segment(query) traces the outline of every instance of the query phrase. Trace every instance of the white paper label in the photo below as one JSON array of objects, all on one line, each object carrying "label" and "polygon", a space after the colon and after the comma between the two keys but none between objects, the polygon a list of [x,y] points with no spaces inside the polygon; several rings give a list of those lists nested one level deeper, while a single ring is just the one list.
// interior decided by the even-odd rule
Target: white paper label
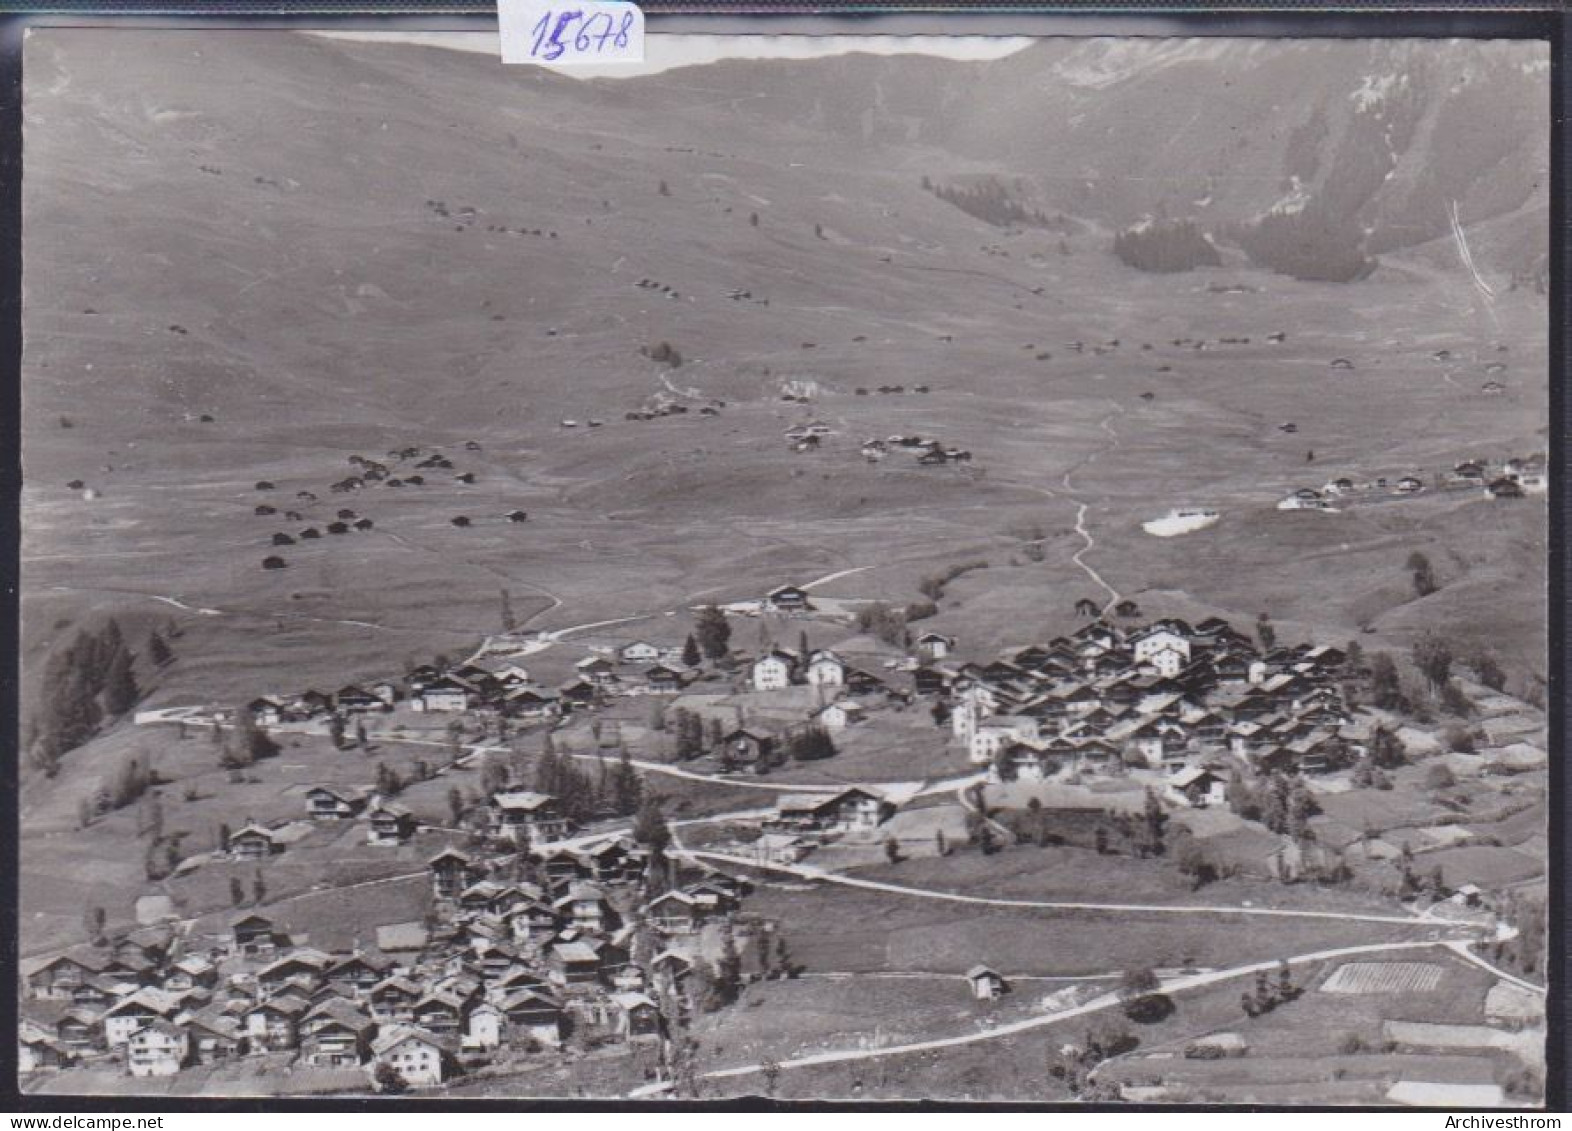
[{"label": "white paper label", "polygon": [[644,61],[644,14],[634,3],[607,0],[498,0],[502,62],[512,64],[541,64],[557,66],[639,63]]}]

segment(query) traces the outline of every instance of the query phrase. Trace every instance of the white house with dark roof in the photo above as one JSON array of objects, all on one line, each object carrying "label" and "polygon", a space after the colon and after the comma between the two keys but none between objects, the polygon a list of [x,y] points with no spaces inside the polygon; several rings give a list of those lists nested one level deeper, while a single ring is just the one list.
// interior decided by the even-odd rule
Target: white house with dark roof
[{"label": "white house with dark roof", "polygon": [[804,673],[805,682],[812,686],[837,687],[845,685],[848,667],[833,651],[822,650],[813,653],[808,660]]},{"label": "white house with dark roof", "polygon": [[981,719],[977,722],[968,744],[970,760],[975,764],[988,764],[999,751],[1015,743],[1035,743],[1039,737],[1038,719],[1029,716],[1009,715],[996,715]]},{"label": "white house with dark roof", "polygon": [[127,1070],[133,1076],[141,1077],[174,1075],[180,1071],[189,1054],[189,1041],[186,1030],[167,1021],[154,1020],[130,1035],[125,1044]]},{"label": "white house with dark roof", "polygon": [[428,1087],[441,1084],[448,1077],[453,1058],[449,1046],[435,1037],[416,1028],[393,1026],[380,1035],[373,1043],[370,1067],[373,1072],[381,1065],[387,1065],[397,1071],[407,1084],[414,1087]]},{"label": "white house with dark roof", "polygon": [[750,668],[750,679],[755,690],[760,691],[781,690],[791,686],[797,666],[797,659],[795,655],[783,649],[773,649],[754,660]]}]

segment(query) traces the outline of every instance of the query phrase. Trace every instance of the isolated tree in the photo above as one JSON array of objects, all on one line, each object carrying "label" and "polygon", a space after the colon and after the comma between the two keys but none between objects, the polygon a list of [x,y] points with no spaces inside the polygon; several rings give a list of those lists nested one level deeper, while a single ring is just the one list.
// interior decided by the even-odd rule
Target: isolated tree
[{"label": "isolated tree", "polygon": [[1166,996],[1161,993],[1161,981],[1151,968],[1139,968],[1125,972],[1121,979],[1118,994],[1126,1016],[1139,1023],[1147,1023],[1161,1019],[1172,1012],[1172,1004]]},{"label": "isolated tree", "polygon": [[1371,659],[1369,680],[1370,686],[1371,702],[1377,707],[1387,710],[1399,709],[1403,704],[1404,700],[1400,679],[1395,662],[1389,653],[1377,653]]},{"label": "isolated tree", "polygon": [[229,824],[221,822],[218,827],[216,837],[219,851],[224,852],[228,851],[231,832]]},{"label": "isolated tree", "polygon": [[234,711],[235,723],[233,737],[235,750],[242,764],[247,765],[276,756],[281,749],[264,728],[258,726],[250,711],[242,707]]},{"label": "isolated tree", "polygon": [[1278,1003],[1278,996],[1265,970],[1257,970],[1255,978],[1253,994],[1257,1013],[1265,1013],[1271,1011]]},{"label": "isolated tree", "polygon": [[775,935],[774,958],[774,969],[779,976],[793,978],[797,975],[792,961],[786,938],[782,932],[777,931]]},{"label": "isolated tree", "polygon": [[1461,718],[1467,718],[1474,714],[1474,704],[1455,679],[1450,679],[1442,686],[1439,698],[1443,711]]},{"label": "isolated tree", "polygon": [[671,194],[669,187],[666,181],[663,179],[658,182],[658,194],[664,197],[669,197]]},{"label": "isolated tree", "polygon": [[620,752],[616,768],[610,775],[611,806],[619,816],[635,815],[641,807],[642,789],[640,779],[633,765],[628,750],[624,747]]},{"label": "isolated tree", "polygon": [[1263,651],[1270,651],[1275,647],[1276,639],[1276,630],[1267,613],[1263,612],[1257,616],[1255,629]]},{"label": "isolated tree", "polygon": [[1449,680],[1454,657],[1452,649],[1444,640],[1434,633],[1427,632],[1415,644],[1413,654],[1415,664],[1433,690],[1439,690]]},{"label": "isolated tree", "polygon": [[696,667],[701,663],[702,653],[699,645],[694,635],[690,633],[685,640],[681,655],[683,665],[690,668]]},{"label": "isolated tree", "polygon": [[935,846],[936,854],[941,857],[949,856],[949,846],[943,830],[940,829],[935,831]]},{"label": "isolated tree", "polygon": [[147,647],[149,658],[156,667],[164,667],[173,661],[174,657],[173,651],[165,639],[156,629],[149,633]]},{"label": "isolated tree", "polygon": [[1143,822],[1146,854],[1155,856],[1163,854],[1165,850],[1164,831],[1168,818],[1156,791],[1149,786],[1145,792],[1143,807]]},{"label": "isolated tree", "polygon": [[674,733],[674,755],[677,761],[686,761],[694,759],[702,755],[704,751],[704,728],[702,719],[695,713],[683,708],[677,708],[672,715],[672,726]]},{"label": "isolated tree", "polygon": [[482,794],[488,798],[505,789],[509,782],[509,772],[507,766],[498,758],[489,755],[482,761],[480,785]]},{"label": "isolated tree", "polygon": [[720,953],[715,963],[715,985],[726,1004],[735,1000],[742,987],[741,969],[743,965],[732,925],[729,920],[723,923],[722,930]]},{"label": "isolated tree", "polygon": [[1401,842],[1398,866],[1402,896],[1406,897],[1413,894],[1418,885],[1414,870],[1414,856],[1410,845],[1406,840]]},{"label": "isolated tree", "polygon": [[357,718],[355,724],[355,737],[357,747],[364,749],[368,743],[368,735],[363,719]]},{"label": "isolated tree", "polygon": [[229,882],[229,888],[232,905],[237,908],[243,906],[245,902],[245,888],[239,876],[231,876]]},{"label": "isolated tree", "polygon": [[1176,864],[1181,874],[1190,879],[1192,890],[1196,890],[1217,879],[1217,870],[1205,850],[1192,838],[1185,838],[1176,855]]},{"label": "isolated tree", "polygon": [[663,856],[671,841],[671,834],[662,810],[661,799],[657,796],[651,796],[644,799],[639,808],[631,832],[635,841],[649,849],[653,856]]},{"label": "isolated tree", "polygon": [[716,606],[712,604],[702,608],[695,617],[694,634],[704,657],[712,661],[718,661],[727,655],[731,633],[731,628],[724,613]]},{"label": "isolated tree", "polygon": [[84,925],[88,939],[96,946],[104,945],[105,940],[106,912],[102,906],[95,906],[86,910],[84,914]]},{"label": "isolated tree", "polygon": [[1470,659],[1469,664],[1479,682],[1494,691],[1502,691],[1506,682],[1506,675],[1493,654],[1486,650],[1480,650]]},{"label": "isolated tree", "polygon": [[375,773],[375,788],[377,793],[389,798],[396,796],[404,788],[404,783],[398,773],[384,762],[378,761]]},{"label": "isolated tree", "polygon": [[749,220],[750,226],[755,228],[759,227],[759,214],[755,211],[750,213]]},{"label": "isolated tree", "polygon": [[134,804],[143,796],[151,782],[151,776],[144,761],[134,755],[121,765],[109,782],[108,791],[108,808],[118,810]]},{"label": "isolated tree", "polygon": [[787,752],[792,759],[798,761],[809,761],[826,759],[835,756],[837,749],[828,731],[820,725],[810,725],[802,728],[791,735],[787,742]]},{"label": "isolated tree", "polygon": [[339,714],[335,713],[330,716],[329,723],[329,733],[333,746],[337,749],[343,749],[345,745],[346,728],[344,720]]},{"label": "isolated tree", "polygon": [[974,832],[973,839],[981,854],[985,856],[992,855],[998,848],[995,836],[991,827],[986,819],[980,818]]},{"label": "isolated tree", "polygon": [[408,1091],[409,1085],[402,1073],[390,1062],[384,1061],[378,1063],[374,1073],[374,1082],[379,1093],[390,1095],[400,1095]]},{"label": "isolated tree", "polygon": [[899,843],[893,835],[887,835],[883,846],[885,858],[889,864],[894,865],[902,859]]},{"label": "isolated tree", "polygon": [[1431,562],[1422,552],[1414,551],[1408,558],[1405,567],[1410,571],[1413,589],[1416,597],[1423,598],[1437,591],[1439,587]]},{"label": "isolated tree", "polygon": [[449,789],[446,796],[449,812],[452,824],[456,826],[460,824],[466,810],[465,798],[462,791],[459,787],[455,786]]}]

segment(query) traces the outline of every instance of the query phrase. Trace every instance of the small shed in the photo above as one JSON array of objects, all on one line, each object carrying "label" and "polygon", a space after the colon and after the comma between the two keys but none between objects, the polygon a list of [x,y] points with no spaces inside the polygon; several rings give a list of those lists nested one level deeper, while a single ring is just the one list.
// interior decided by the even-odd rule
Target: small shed
[{"label": "small shed", "polygon": [[975,1000],[995,1000],[1006,992],[1007,986],[1002,975],[987,966],[979,964],[968,970],[965,976]]}]

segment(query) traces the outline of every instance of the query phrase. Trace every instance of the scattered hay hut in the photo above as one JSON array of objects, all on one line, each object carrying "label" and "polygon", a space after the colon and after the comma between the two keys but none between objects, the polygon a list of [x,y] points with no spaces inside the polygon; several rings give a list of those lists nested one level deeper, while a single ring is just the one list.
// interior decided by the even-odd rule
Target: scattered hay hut
[{"label": "scattered hay hut", "polygon": [[471,520],[466,516],[454,516],[450,521],[453,526],[463,528],[468,527],[472,525]]},{"label": "scattered hay hut", "polygon": [[287,562],[280,556],[273,555],[264,558],[262,564],[262,568],[266,570],[275,570],[287,568]]},{"label": "scattered hay hut", "polygon": [[272,535],[271,541],[273,545],[278,546],[291,545],[295,544],[295,539],[286,533],[282,532],[277,532]]},{"label": "scattered hay hut", "polygon": [[68,489],[75,491],[82,490],[85,486],[85,482],[80,479],[73,479],[67,483]]},{"label": "scattered hay hut", "polygon": [[319,539],[321,535],[320,531],[314,527],[308,527],[300,532],[299,537],[303,540]]},{"label": "scattered hay hut", "polygon": [[270,505],[264,504],[260,504],[254,510],[254,514],[258,516],[267,516],[277,514],[276,508]]},{"label": "scattered hay hut", "polygon": [[507,513],[505,517],[512,523],[522,523],[527,521],[527,511],[515,509]]},{"label": "scattered hay hut", "polygon": [[326,532],[331,535],[343,535],[348,533],[350,528],[346,522],[336,521],[327,525]]},{"label": "scattered hay hut", "polygon": [[275,483],[265,480],[259,480],[254,485],[256,490],[262,491],[275,490]]},{"label": "scattered hay hut", "polygon": [[353,520],[358,516],[354,510],[347,508],[341,508],[337,513],[338,520],[349,521]]},{"label": "scattered hay hut", "polygon": [[372,529],[374,525],[373,521],[369,518],[360,518],[352,524],[356,530],[364,531]]}]

